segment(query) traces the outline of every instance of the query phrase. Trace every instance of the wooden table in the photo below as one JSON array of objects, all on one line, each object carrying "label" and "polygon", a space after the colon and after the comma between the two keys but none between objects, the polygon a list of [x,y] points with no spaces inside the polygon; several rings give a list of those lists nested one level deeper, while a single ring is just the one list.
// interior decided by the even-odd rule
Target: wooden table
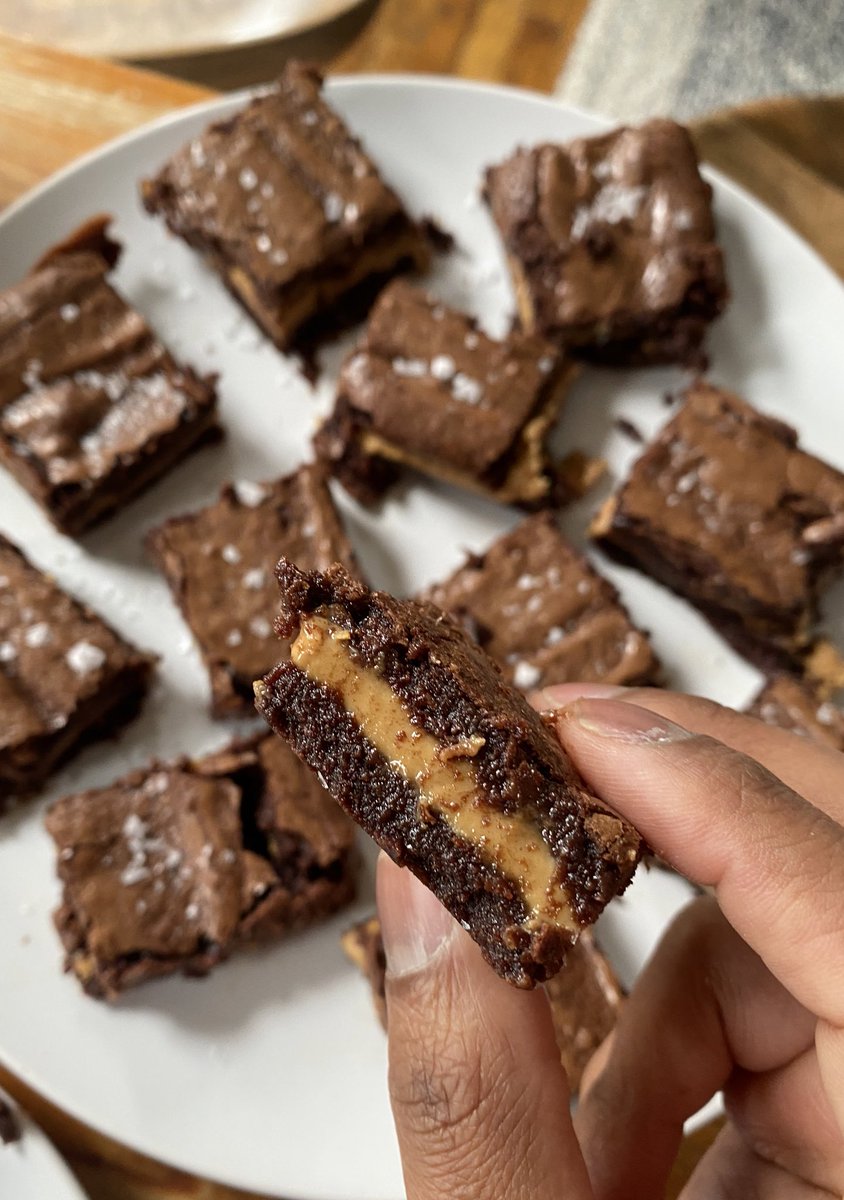
[{"label": "wooden table", "polygon": [[[58,168],[106,140],[177,107],[197,102],[212,94],[203,87],[110,63],[90,61],[0,37],[0,208]],[[337,71],[416,70],[495,80],[551,91],[560,71],[589,0],[380,0],[362,33],[326,65]],[[844,98],[825,100],[774,100],[717,115],[697,124],[695,132],[703,156],[752,191],[788,220],[844,278]],[[248,1195],[185,1175],[131,1152],[65,1116],[0,1067],[0,1083],[21,1100],[60,1146],[93,1200],[250,1200]],[[670,1191],[673,1197],[717,1131],[717,1123],[686,1140]]]}]

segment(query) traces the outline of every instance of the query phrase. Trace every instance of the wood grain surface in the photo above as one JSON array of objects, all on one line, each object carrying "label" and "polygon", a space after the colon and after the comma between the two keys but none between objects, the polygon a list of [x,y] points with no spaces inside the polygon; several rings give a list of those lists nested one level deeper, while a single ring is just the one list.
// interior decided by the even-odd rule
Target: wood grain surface
[{"label": "wood grain surface", "polygon": [[[551,91],[589,0],[383,0],[368,0],[353,41],[335,54],[332,42],[309,52],[340,72],[417,70],[499,81]],[[0,208],[57,169],[104,141],[177,107],[199,101],[212,93],[202,87],[116,64],[74,57],[0,36]],[[694,132],[703,156],[751,190],[795,228],[844,277],[844,97],[825,100],[775,100],[716,115],[698,124]],[[251,1200],[249,1194],[194,1178],[127,1150],[57,1110],[0,1066],[0,1084],[24,1103],[67,1157],[92,1200]],[[718,1121],[685,1140],[668,1193],[674,1198],[720,1127]],[[284,58],[283,49],[272,60],[277,67]]]}]

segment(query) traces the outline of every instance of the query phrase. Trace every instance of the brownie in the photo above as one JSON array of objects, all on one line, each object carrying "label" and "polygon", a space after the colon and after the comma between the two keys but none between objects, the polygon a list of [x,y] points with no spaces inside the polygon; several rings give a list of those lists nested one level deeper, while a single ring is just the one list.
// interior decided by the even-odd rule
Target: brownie
[{"label": "brownie", "polygon": [[136,715],[148,689],[155,659],[131,646],[89,608],[70,597],[48,576],[34,566],[9,539],[0,534],[0,814],[15,800],[38,791],[61,762],[92,740],[110,736]]},{"label": "brownie", "polygon": [[21,1137],[21,1130],[17,1117],[8,1103],[0,1095],[0,1144],[9,1145],[19,1141]]},{"label": "brownie", "polygon": [[426,590],[423,597],[454,616],[500,666],[507,682],[526,690],[575,681],[603,682],[627,686],[658,683],[661,671],[647,635],[634,626],[616,591],[563,536],[550,512],[529,516],[511,532],[498,539],[481,555],[472,555],[449,579]]},{"label": "brownie", "polygon": [[373,310],[363,340],[342,366],[334,411],[317,436],[316,447],[349,491],[364,503],[374,503],[405,466],[510,503],[534,509],[581,493],[596,474],[596,465],[574,454],[558,472],[551,463],[544,443],[558,416],[575,368],[560,352],[538,337],[514,333],[499,342],[486,336],[471,317],[445,306],[433,296],[400,280],[383,290]]},{"label": "brownie", "polygon": [[[624,993],[609,963],[598,947],[591,932],[586,929],[569,952],[562,970],[545,984],[562,1062],[573,1094],[578,1091],[584,1070],[593,1054],[615,1026]],[[376,1014],[386,1030],[388,1015],[385,992],[386,964],[379,919],[373,915],[347,930],[341,940],[345,953],[369,981]]]},{"label": "brownie", "polygon": [[290,62],[275,85],[261,92],[243,111],[210,127],[173,156],[156,177],[141,185],[146,210],[161,215],[173,232],[199,251],[275,344],[283,350],[302,338],[308,327],[355,312],[398,270],[427,267],[430,256],[426,238],[355,138],[321,96],[322,77],[313,66]]},{"label": "brownie", "polygon": [[761,413],[733,394],[699,381],[686,391],[681,408],[634,464],[627,479],[593,520],[591,533],[608,552],[635,565],[694,603],[735,648],[764,669],[792,668],[812,652],[819,592],[832,570],[840,567],[844,553],[844,474],[799,448],[794,429]]},{"label": "brownie", "polygon": [[[135,771],[107,787],[64,797],[49,810],[46,826],[57,848],[57,867],[64,893],[54,919],[66,951],[65,969],[73,972],[89,995],[110,1000],[139,983],[179,971],[192,975],[204,975],[246,940],[271,938],[330,914],[354,897],[354,828],[312,776],[308,779],[289,748],[266,736],[193,761],[185,760]],[[274,838],[272,852],[261,827]]]},{"label": "brownie", "polygon": [[582,356],[611,364],[697,362],[707,326],[724,308],[728,295],[721,250],[717,244],[711,204],[712,189],[701,177],[694,147],[686,129],[670,120],[660,119],[559,145],[548,144],[518,149],[508,160],[487,170],[485,195],[508,255],[522,326],[558,341]]},{"label": "brownie", "polygon": [[769,678],[745,711],[770,725],[781,728],[819,742],[839,751],[844,749],[844,711],[826,697],[825,692],[808,681],[783,674]]},{"label": "brownie", "polygon": [[338,565],[321,574],[304,572],[282,558],[277,570],[281,593],[279,635],[292,640],[290,655],[256,685],[256,704],[270,724],[318,774],[337,801],[399,865],[410,867],[470,932],[495,970],[512,982],[526,988],[553,975],[563,964],[567,948],[631,878],[642,848],[637,833],[590,794],[550,728],[520,693],[506,685],[492,660],[457,625],[432,606],[369,591]]},{"label": "brownie", "polygon": [[48,253],[22,282],[0,294],[0,461],[39,503],[59,530],[73,537],[113,514],[202,442],[219,436],[216,393],[212,378],[201,378],[189,367],[177,363],[142,318],[107,280],[121,247],[108,236],[109,218],[98,216]]},{"label": "brownie", "polygon": [[148,535],[147,545],[164,574],[185,619],[198,643],[210,676],[213,714],[218,718],[254,713],[253,681],[271,668],[279,654],[272,627],[278,596],[273,567],[282,553],[308,568],[324,568],[339,560],[357,574],[356,561],[319,466],[306,465],[291,475],[270,483],[240,482],[225,486],[217,502],[195,513],[172,518]]}]

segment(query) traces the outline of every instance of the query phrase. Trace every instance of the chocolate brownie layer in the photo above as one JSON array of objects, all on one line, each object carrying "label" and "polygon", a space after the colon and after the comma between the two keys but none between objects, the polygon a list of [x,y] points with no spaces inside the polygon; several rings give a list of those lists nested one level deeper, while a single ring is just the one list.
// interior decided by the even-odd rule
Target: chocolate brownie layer
[{"label": "chocolate brownie layer", "polygon": [[[314,779],[305,787],[298,762],[286,748],[266,747],[267,738],[235,746],[202,759],[136,771],[108,787],[65,797],[50,808],[46,825],[56,844],[63,897],[54,919],[66,950],[66,969],[74,972],[90,996],[111,999],[135,984],[180,970],[187,974],[205,974],[246,939],[273,937],[326,915],[349,901],[354,893],[353,830]],[[275,840],[272,860],[257,820],[260,809]]]},{"label": "chocolate brownie layer", "polygon": [[96,218],[47,255],[20,284],[0,294],[0,460],[39,503],[60,530],[74,536],[118,510],[202,441],[219,435],[213,382],[176,363],[143,319],[111,286],[107,277],[121,250],[107,235],[108,217]]},{"label": "chocolate brownie layer", "polygon": [[808,682],[788,675],[779,675],[768,680],[746,710],[751,715],[758,717],[766,723],[801,735],[829,746],[837,750],[844,750],[844,711]]},{"label": "chocolate brownie layer", "polygon": [[295,62],[287,64],[277,84],[261,93],[241,113],[213,125],[175,154],[155,178],[142,184],[143,203],[149,211],[163,216],[171,230],[200,252],[273,341],[283,350],[301,338],[308,324],[349,307],[351,293],[361,289],[371,290],[401,269],[427,267],[430,253],[422,231],[408,216],[397,194],[384,183],[371,159],[321,95],[322,79],[317,69]]},{"label": "chocolate brownie layer", "polygon": [[[594,1053],[615,1025],[624,994],[611,966],[598,947],[591,932],[583,931],[577,942],[568,952],[564,967],[545,984],[561,1059],[573,1094],[577,1094],[585,1067]],[[341,939],[345,953],[369,981],[376,1014],[386,1030],[388,1014],[385,991],[386,962],[378,917],[373,916],[348,929]]]},{"label": "chocolate brownie layer", "polygon": [[146,543],[164,574],[187,623],[198,642],[210,676],[213,715],[220,717],[247,715],[254,711],[253,681],[267,671],[278,658],[278,645],[272,635],[272,622],[278,605],[274,566],[282,554],[306,568],[323,569],[338,560],[357,574],[354,555],[319,466],[306,465],[287,477],[268,483],[241,482],[225,486],[218,501],[201,511],[170,519],[149,535]]},{"label": "chocolate brownie layer", "polygon": [[700,176],[695,150],[686,129],[668,120],[652,120],[637,128],[623,127],[599,136],[517,150],[508,160],[486,172],[486,196],[508,254],[523,327],[555,339],[582,355],[607,363],[625,363],[696,360],[708,323],[722,311],[728,295],[721,251],[716,243],[709,185]]},{"label": "chocolate brownie layer", "polygon": [[148,688],[155,658],[133,648],[90,609],[71,598],[50,577],[34,567],[11,542],[0,533],[0,814],[12,800],[37,791],[61,762],[87,742],[112,735],[138,711]]},{"label": "chocolate brownie layer", "polygon": [[537,514],[526,519],[508,534],[495,541],[483,555],[472,555],[449,579],[426,590],[422,597],[452,615],[500,666],[507,682],[526,690],[572,681],[606,682],[632,686],[658,683],[660,668],[647,636],[633,625],[615,590],[561,534],[551,514]]},{"label": "chocolate brownie layer", "polygon": [[335,410],[317,436],[316,447],[345,485],[363,503],[372,503],[395,478],[398,467],[409,467],[506,502],[537,508],[580,494],[600,472],[600,466],[573,454],[558,471],[547,456],[545,440],[559,413],[575,368],[544,340],[515,333],[498,342],[486,336],[469,316],[448,308],[430,294],[397,280],[382,293],[372,312],[365,337],[341,369]]},{"label": "chocolate brownie layer", "polygon": [[630,880],[641,850],[637,833],[590,794],[550,730],[520,694],[504,684],[494,663],[458,627],[432,607],[368,591],[336,566],[323,574],[302,572],[284,559],[277,568],[281,591],[280,636],[293,639],[290,661],[282,662],[256,688],[257,705],[270,724],[322,778],[332,795],[400,865],[408,865],[468,929],[492,965],[508,980],[527,987],[556,973],[579,933]]},{"label": "chocolate brownie layer", "polygon": [[793,667],[810,651],[819,593],[830,571],[840,568],[844,554],[844,474],[798,448],[796,432],[729,393],[701,382],[688,389],[683,406],[634,465],[626,481],[593,521],[591,533],[608,552],[636,565],[694,603],[735,648],[763,667]]}]

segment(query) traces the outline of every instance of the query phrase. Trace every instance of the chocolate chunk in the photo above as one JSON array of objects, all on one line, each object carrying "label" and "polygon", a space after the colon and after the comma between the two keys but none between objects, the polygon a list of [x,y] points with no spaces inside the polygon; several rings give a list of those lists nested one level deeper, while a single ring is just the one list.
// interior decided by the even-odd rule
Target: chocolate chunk
[{"label": "chocolate chunk", "polygon": [[642,848],[635,831],[590,794],[549,727],[518,692],[506,686],[492,660],[438,609],[365,589],[337,565],[323,574],[302,572],[284,559],[277,568],[282,600],[278,627],[281,637],[292,639],[291,655],[256,686],[256,703],[269,723],[317,773],[335,798],[398,864],[410,867],[472,934],[495,969],[511,982],[528,988],[557,973],[577,936],[630,881]]},{"label": "chocolate chunk", "polygon": [[357,574],[355,558],[319,467],[307,465],[287,477],[268,483],[245,481],[225,486],[217,502],[197,512],[170,519],[148,536],[147,544],[165,576],[186,621],[197,640],[210,676],[213,714],[218,717],[249,715],[254,711],[253,681],[267,671],[278,657],[278,646],[271,631],[278,602],[273,567],[282,553],[307,568],[324,568],[338,560]]},{"label": "chocolate chunk", "polygon": [[487,172],[485,194],[507,252],[523,328],[560,342],[579,355],[609,364],[672,362],[698,363],[706,327],[724,309],[728,296],[721,249],[716,245],[710,187],[700,176],[696,153],[686,129],[668,120],[651,120],[639,127],[623,127],[596,137],[577,139],[565,145],[544,144],[521,150]]},{"label": "chocolate chunk", "polygon": [[0,534],[0,765],[0,814],[10,802],[38,791],[58,766],[88,742],[112,735],[135,716],[147,692],[155,659],[131,646],[90,609],[70,597],[50,577],[34,567],[12,543]]},{"label": "chocolate chunk", "polygon": [[798,448],[796,433],[784,423],[765,416],[732,394],[700,381],[687,390],[682,407],[635,463],[626,481],[593,521],[592,534],[609,553],[634,564],[694,603],[735,648],[764,669],[797,668],[812,651],[818,596],[828,575],[841,567],[844,549],[836,538],[818,540],[813,535],[820,525],[834,525],[844,512],[844,474]]},{"label": "chocolate chunk", "polygon": [[313,338],[315,323],[332,327],[362,298],[371,300],[379,287],[400,270],[428,267],[429,250],[422,230],[409,218],[398,196],[381,178],[376,167],[335,111],[321,98],[322,78],[315,68],[294,62],[287,64],[279,80],[233,117],[215,124],[175,154],[155,178],[142,184],[143,202],[148,211],[161,215],[173,232],[199,251],[275,344],[282,349]]},{"label": "chocolate chunk", "polygon": [[25,280],[0,295],[0,460],[43,508],[60,531],[75,536],[114,513],[204,441],[221,435],[216,418],[217,398],[212,378],[200,378],[191,368],[177,363],[138,313],[115,291],[106,278],[121,249],[108,235],[108,217],[94,219],[46,255]]}]

